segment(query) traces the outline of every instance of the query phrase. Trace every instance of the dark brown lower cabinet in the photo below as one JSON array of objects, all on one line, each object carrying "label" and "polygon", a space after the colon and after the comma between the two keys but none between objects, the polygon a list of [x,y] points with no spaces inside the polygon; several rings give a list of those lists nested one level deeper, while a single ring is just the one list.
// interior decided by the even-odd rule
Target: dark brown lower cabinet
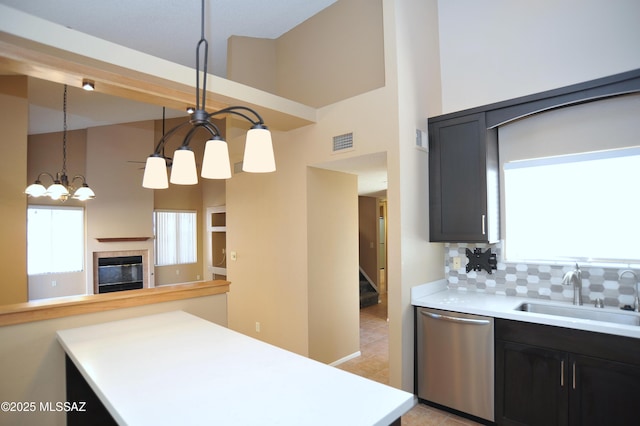
[{"label": "dark brown lower cabinet", "polygon": [[532,346],[509,342],[497,341],[496,346],[496,385],[496,403],[497,423],[507,425],[538,425],[542,426],[567,424],[567,416],[568,390],[564,382],[566,381],[564,367],[567,363],[566,354],[560,352]]},{"label": "dark brown lower cabinet", "polygon": [[626,426],[634,424],[640,424],[640,366],[633,365],[579,355],[571,355],[572,377],[570,400],[570,417],[572,425],[597,426]]},{"label": "dark brown lower cabinet", "polygon": [[637,339],[556,327],[496,319],[495,323],[496,401],[496,423],[502,425],[529,425],[533,426],[574,425],[578,426],[625,425],[638,424],[640,409],[640,343]]}]

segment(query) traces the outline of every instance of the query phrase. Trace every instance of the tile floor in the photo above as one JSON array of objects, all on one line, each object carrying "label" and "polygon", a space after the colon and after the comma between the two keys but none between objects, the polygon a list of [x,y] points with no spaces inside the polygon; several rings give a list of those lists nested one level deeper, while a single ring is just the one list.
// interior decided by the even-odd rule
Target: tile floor
[{"label": "tile floor", "polygon": [[[382,297],[381,303],[360,310],[360,334],[361,356],[342,363],[337,368],[386,384],[389,380],[388,355],[388,330],[386,297]],[[418,404],[402,417],[402,426],[466,426],[479,425],[474,422],[428,406],[423,404]]]}]

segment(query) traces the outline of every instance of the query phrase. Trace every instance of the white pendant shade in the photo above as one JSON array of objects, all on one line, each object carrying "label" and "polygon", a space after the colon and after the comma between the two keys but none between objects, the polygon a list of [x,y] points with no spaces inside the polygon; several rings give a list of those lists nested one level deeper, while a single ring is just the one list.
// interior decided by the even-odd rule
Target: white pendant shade
[{"label": "white pendant shade", "polygon": [[45,187],[40,183],[36,183],[29,185],[25,190],[25,194],[26,194],[32,197],[39,197],[45,195],[46,191],[47,191]]},{"label": "white pendant shade", "polygon": [[187,185],[192,185],[198,183],[197,173],[194,152],[190,149],[180,148],[174,152],[173,162],[172,164],[170,182],[174,184]]},{"label": "white pendant shade", "polygon": [[151,156],[147,158],[143,178],[143,187],[153,189],[165,189],[169,187],[166,166],[166,161],[163,157],[157,156]]},{"label": "white pendant shade", "polygon": [[69,195],[67,188],[60,183],[58,182],[57,182],[53,184],[47,189],[46,193],[51,199],[56,200],[61,199],[61,198]]},{"label": "white pendant shade", "polygon": [[265,128],[253,128],[248,131],[246,139],[243,164],[243,171],[257,173],[274,172],[276,168],[270,131]]},{"label": "white pendant shade", "polygon": [[93,190],[87,186],[82,186],[75,191],[73,196],[72,198],[84,201],[95,198],[95,194]]},{"label": "white pendant shade", "polygon": [[201,175],[203,178],[214,179],[226,179],[231,178],[230,159],[229,161],[228,144],[223,140],[218,138],[209,140],[206,142],[202,167]]}]

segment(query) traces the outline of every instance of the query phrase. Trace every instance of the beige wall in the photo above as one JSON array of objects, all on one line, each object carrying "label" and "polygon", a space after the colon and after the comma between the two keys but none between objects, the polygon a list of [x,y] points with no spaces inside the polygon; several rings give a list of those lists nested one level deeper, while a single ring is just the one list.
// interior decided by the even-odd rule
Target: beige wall
[{"label": "beige wall", "polygon": [[[272,93],[278,93],[277,74],[277,57],[276,40],[238,36],[231,36],[228,40],[227,53],[227,78],[234,81]],[[259,73],[254,71],[259,69]]]},{"label": "beige wall", "polygon": [[[28,141],[27,176],[29,183],[34,182],[40,172],[48,172],[54,176],[63,169],[63,132],[54,132],[52,133],[29,135]],[[67,132],[67,173],[70,179],[79,174],[85,175],[86,155],[86,144],[87,132],[85,128],[81,130],[71,130]],[[59,205],[60,202],[44,199],[48,197],[41,197],[37,198],[28,198],[28,204],[44,204]],[[64,203],[70,205],[85,205],[80,201],[69,199]],[[46,186],[53,182],[47,177],[43,177],[42,183]]]},{"label": "beige wall", "polygon": [[[232,38],[229,43],[229,57],[227,78],[315,107],[324,106],[381,87],[385,85],[382,15],[382,0],[340,0],[283,35],[274,41],[242,38]],[[268,67],[275,64],[276,73],[272,72]]]},{"label": "beige wall", "polygon": [[307,244],[308,260],[309,357],[322,362],[331,363],[345,358],[359,352],[358,237],[357,175],[342,173],[310,167],[307,170]]},{"label": "beige wall", "polygon": [[[307,167],[305,156],[313,139],[303,132],[292,134],[274,132],[274,146],[278,170],[271,174],[239,173],[227,182],[227,250],[237,252],[237,261],[227,260],[228,278],[234,284],[229,296],[229,328],[323,362],[331,363],[357,352],[359,344],[357,254],[357,181],[355,176]],[[343,220],[333,220],[340,211],[344,214]],[[256,331],[256,323],[260,323],[260,331]]]},{"label": "beige wall", "polygon": [[378,256],[379,245],[378,240],[378,225],[379,221],[378,202],[377,198],[361,196],[358,200],[359,246],[359,265],[377,287],[379,283]]},{"label": "beige wall", "polygon": [[640,3],[636,0],[568,0],[559,2],[555,0],[539,0],[531,4],[508,0],[492,0],[488,5],[484,2],[457,0],[439,0],[439,6],[443,101],[443,112],[448,113],[565,86],[640,68],[640,50],[637,42],[640,38],[638,19],[640,15]]},{"label": "beige wall", "polygon": [[[237,261],[227,260],[228,280],[234,284],[229,296],[229,328],[303,355],[309,355],[308,307],[306,165],[302,160],[306,144],[288,133],[273,132],[275,156],[278,170],[274,173],[264,174],[238,173],[226,183],[227,227],[227,250],[237,252]],[[256,322],[261,324],[260,332],[256,332]]]},{"label": "beige wall", "polygon": [[[443,274],[441,245],[434,252],[429,250],[409,255],[410,263],[403,266],[401,244],[408,250],[422,250],[428,246],[428,236],[423,233],[428,220],[423,206],[427,199],[427,185],[425,165],[426,152],[414,149],[415,130],[419,124],[425,130],[427,113],[417,108],[411,98],[410,123],[406,123],[402,135],[408,146],[407,157],[410,163],[400,177],[399,121],[395,86],[386,86],[347,99],[318,110],[318,124],[284,133],[273,133],[278,171],[271,175],[235,175],[227,184],[228,251],[237,249],[238,260],[229,264],[229,279],[235,284],[230,296],[230,327],[269,342],[306,355],[311,345],[331,344],[325,340],[312,342],[307,325],[313,321],[309,305],[311,289],[306,277],[313,271],[331,264],[330,254],[311,256],[308,251],[307,235],[311,214],[301,201],[310,196],[306,181],[306,167],[386,151],[389,170],[389,234],[389,277],[391,325],[397,344],[394,374],[391,384],[411,389],[412,382],[402,383],[403,374],[412,374],[412,344],[413,320],[407,316],[411,306],[408,297],[410,287]],[[395,64],[395,13],[390,13],[385,24],[390,34],[385,33],[385,52],[389,51],[389,64]],[[354,132],[354,150],[339,154],[332,153],[332,136]],[[406,208],[422,203],[419,211],[404,215],[420,222],[401,227],[400,192],[402,177],[403,190],[407,191]],[[334,243],[357,244],[356,236],[353,241],[335,236]],[[397,69],[388,64],[384,74],[396,77]],[[393,12],[396,4],[390,0],[383,3]],[[261,322],[261,332],[255,332],[255,321]],[[410,279],[403,279],[405,269],[411,274]],[[314,32],[310,29],[307,37],[314,38]],[[357,257],[352,266],[357,271]],[[352,312],[357,314],[357,304]],[[340,313],[349,316],[349,311]]]},{"label": "beige wall", "polygon": [[395,66],[394,75],[390,82],[397,96],[398,133],[395,138],[398,156],[389,160],[389,189],[388,193],[389,237],[390,262],[389,271],[390,363],[390,378],[391,384],[409,391],[413,391],[413,345],[414,341],[413,314],[410,298],[410,287],[444,277],[443,245],[429,243],[428,224],[428,153],[415,146],[415,129],[426,131],[426,117],[441,109],[437,9],[437,1],[396,0],[385,2],[385,14],[392,22],[385,21],[385,28],[394,28],[385,34],[391,46],[385,45],[385,51],[390,51],[387,61]]},{"label": "beige wall", "polygon": [[0,193],[0,231],[3,243],[0,248],[0,267],[2,274],[0,281],[0,305],[27,301],[26,248],[26,197],[24,193],[27,183],[27,148],[28,104],[27,100],[28,88],[27,78],[19,76],[1,76],[0,81],[0,127],[2,134],[0,146],[4,160],[0,169],[0,184],[3,189]]},{"label": "beige wall", "polygon": [[[225,294],[216,295],[101,312],[0,327],[0,368],[0,401],[45,402],[66,401],[65,386],[64,352],[56,337],[56,331],[123,319],[177,310],[185,311],[221,325],[226,325],[227,311]],[[65,412],[54,412],[38,411],[33,413],[0,413],[0,423],[7,425],[43,426],[48,425],[66,425]]]},{"label": "beige wall", "polygon": [[[93,252],[128,250],[148,250],[150,259],[153,259],[153,239],[137,242],[99,242],[95,238],[112,237],[153,237],[151,218],[153,205],[153,192],[141,187],[142,173],[139,164],[130,162],[146,158],[152,150],[153,140],[153,122],[140,122],[91,128],[87,130],[87,180],[96,193],[96,198],[86,203],[87,225],[87,253],[89,257],[86,268],[88,285],[92,286],[94,273]],[[153,276],[147,276],[149,286],[153,286]]]}]

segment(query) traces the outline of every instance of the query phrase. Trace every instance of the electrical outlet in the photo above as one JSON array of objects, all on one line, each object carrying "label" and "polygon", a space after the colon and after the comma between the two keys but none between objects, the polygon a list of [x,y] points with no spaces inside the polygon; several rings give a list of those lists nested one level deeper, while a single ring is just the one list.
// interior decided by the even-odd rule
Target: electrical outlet
[{"label": "electrical outlet", "polygon": [[457,270],[461,268],[461,258],[459,257],[453,257],[452,262],[452,268],[455,270]]},{"label": "electrical outlet", "polygon": [[52,280],[51,282],[51,286],[54,287],[58,286],[57,285],[57,281],[56,280]]},{"label": "electrical outlet", "polygon": [[260,322],[256,322],[255,325],[255,329],[257,333],[258,331],[258,334],[261,330],[261,327]]}]

